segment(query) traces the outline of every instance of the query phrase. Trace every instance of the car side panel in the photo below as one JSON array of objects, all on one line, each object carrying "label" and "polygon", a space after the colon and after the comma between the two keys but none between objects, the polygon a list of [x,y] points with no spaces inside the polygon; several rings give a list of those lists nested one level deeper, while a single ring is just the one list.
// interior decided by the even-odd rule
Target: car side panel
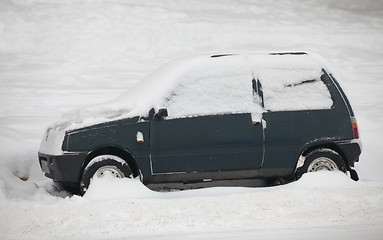
[{"label": "car side panel", "polygon": [[304,151],[304,148],[322,144],[346,139],[350,139],[349,131],[350,121],[344,117],[338,116],[337,110],[332,109],[328,110],[320,110],[281,112],[273,112],[265,113],[263,117],[267,124],[265,131],[265,160],[262,168],[288,168],[295,169],[296,164],[300,154]]},{"label": "car side panel", "polygon": [[[98,149],[110,146],[122,149],[130,153],[136,161],[140,171],[146,175],[150,174],[149,153],[149,131],[150,121],[131,121],[131,119],[127,119],[126,121],[122,120],[117,122],[113,122],[69,132],[67,138],[67,152],[87,152],[89,153]],[[137,132],[141,132],[143,136],[144,140],[142,143],[137,141]]]},{"label": "car side panel", "polygon": [[331,109],[296,111],[285,111],[265,112],[263,118],[266,122],[267,126],[265,130],[265,160],[262,168],[289,168],[294,171],[300,154],[306,149],[313,146],[328,143],[333,143],[337,141],[349,141],[353,139],[353,134],[349,110],[342,95],[334,84],[333,80],[325,73],[322,77],[322,81],[325,83],[329,90],[334,104]]}]

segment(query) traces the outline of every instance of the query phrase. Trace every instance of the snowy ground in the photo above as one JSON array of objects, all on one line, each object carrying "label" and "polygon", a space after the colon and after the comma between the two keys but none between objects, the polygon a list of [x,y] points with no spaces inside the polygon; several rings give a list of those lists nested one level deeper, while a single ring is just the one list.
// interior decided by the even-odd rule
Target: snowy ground
[{"label": "snowy ground", "polygon": [[[380,239],[383,234],[383,163],[381,155],[383,127],[383,80],[383,2],[379,0],[358,1],[346,0],[320,0],[252,1],[248,0],[226,1],[122,1],[114,0],[96,1],[0,0],[0,150],[0,239],[124,239],[128,238],[161,239],[253,239],[257,237],[272,239]],[[50,180],[44,177],[38,166],[37,151],[46,126],[59,118],[64,111],[106,101],[118,96],[161,64],[178,57],[199,52],[216,52],[282,50],[313,50],[325,57],[343,78],[342,82],[357,115],[364,147],[360,162],[355,166],[362,180],[354,183],[341,173],[323,173],[309,174],[296,183],[270,188],[219,188],[167,193],[152,192],[136,181],[119,181],[107,179],[95,183],[83,199],[55,189]],[[21,181],[18,177],[29,177],[28,181]]]}]

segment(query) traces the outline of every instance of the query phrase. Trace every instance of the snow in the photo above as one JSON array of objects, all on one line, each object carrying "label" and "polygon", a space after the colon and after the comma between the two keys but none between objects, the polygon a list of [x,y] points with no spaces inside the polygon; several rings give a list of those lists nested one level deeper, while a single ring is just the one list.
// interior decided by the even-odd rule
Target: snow
[{"label": "snow", "polygon": [[45,134],[42,139],[40,145],[39,152],[51,155],[59,155],[63,153],[62,148],[63,143],[65,135],[65,129],[61,129],[57,127],[56,128],[52,127],[48,127]]},{"label": "snow", "polygon": [[[177,85],[166,100],[164,105],[169,111],[170,118],[216,114],[251,112],[254,121],[259,121],[263,111],[260,102],[252,92],[252,79],[261,79],[267,110],[279,111],[284,110],[327,109],[333,105],[329,91],[324,83],[320,81],[323,66],[317,62],[309,55],[272,55],[265,53],[241,53],[243,54],[212,58],[201,62],[198,66],[191,68],[180,76]],[[159,79],[166,82],[166,79]]]},{"label": "snow", "polygon": [[[256,78],[261,80],[265,95],[266,109],[275,111],[286,110],[327,109],[333,105],[330,94],[324,83],[320,81],[322,70],[327,64],[319,62],[308,54],[300,55],[271,55],[267,53],[242,53],[220,57],[211,58],[214,54],[197,55],[181,58],[168,63],[156,70],[125,93],[115,99],[105,103],[91,106],[84,109],[78,109],[65,113],[60,121],[48,128],[59,133],[53,133],[52,138],[48,133],[46,144],[40,146],[43,151],[50,151],[59,145],[53,143],[51,147],[48,141],[57,142],[62,141],[63,130],[70,130],[103,122],[138,116],[147,116],[151,108],[159,109],[166,108],[170,111],[169,118],[177,118],[216,114],[235,113],[251,113],[254,121],[260,121],[263,110],[259,100],[252,92],[252,80]],[[301,84],[314,80],[314,84]],[[306,99],[304,104],[300,104],[302,99]]]},{"label": "snow", "polygon": [[88,169],[94,164],[98,162],[102,161],[106,159],[112,159],[122,164],[123,165],[127,163],[122,159],[116,156],[112,155],[101,155],[99,156],[98,156],[94,158],[90,161],[86,167],[86,169]]},{"label": "snow", "polygon": [[[248,232],[258,235],[273,235],[294,234],[297,230],[304,233],[322,231],[335,234],[357,229],[361,231],[372,230],[373,235],[381,233],[379,220],[383,217],[381,201],[383,192],[381,184],[354,182],[341,173],[327,174],[323,172],[304,176],[302,181],[285,186],[268,188],[218,188],[165,193],[150,191],[136,180],[126,179],[101,179],[90,187],[84,198],[76,197],[61,199],[57,198],[56,202],[49,204],[35,203],[29,206],[16,201],[7,204],[14,209],[5,208],[3,212],[14,225],[2,222],[1,226],[7,231],[9,238],[19,237],[24,240],[26,238],[16,233],[22,229],[29,234],[28,238],[48,239],[53,237],[61,239],[68,237],[72,239],[95,238],[119,239],[127,236],[145,238],[157,237],[165,239],[174,235],[184,235],[190,238],[192,234],[207,234],[215,238],[220,232],[237,233],[245,238]],[[105,191],[105,195],[95,191],[93,187]],[[311,185],[324,180],[328,183],[320,185]],[[331,186],[331,181],[340,183]],[[18,218],[18,216],[30,216],[27,218]],[[128,191],[117,191],[123,189]]]},{"label": "snow", "polygon": [[[278,69],[270,69],[270,75],[265,78],[270,80],[264,80],[263,89],[265,106],[266,110],[275,111],[308,110],[309,109],[330,109],[333,104],[329,91],[325,85],[320,79],[321,74],[317,73],[313,76],[311,72],[307,74],[299,72],[299,69],[290,69],[289,71],[285,71]],[[292,73],[296,71],[302,75],[297,76],[289,81],[286,81]],[[280,73],[276,77],[275,73]],[[298,78],[300,81],[296,82]],[[306,76],[303,79],[302,76]]]},{"label": "snow", "polygon": [[[197,1],[90,1],[0,0],[0,140],[2,153],[0,160],[0,239],[125,239],[130,237],[145,239],[326,239],[380,239],[383,233],[383,188],[381,142],[383,114],[383,84],[381,80],[383,65],[383,4],[379,0],[357,1],[350,0],[270,1],[223,1],[215,2]],[[180,56],[193,56],[197,53],[222,53],[255,51],[272,52],[291,50],[316,52],[328,60],[332,70],[351,102],[358,121],[363,148],[360,162],[355,167],[361,179],[355,183],[343,174],[321,172],[304,175],[298,182],[272,188],[213,188],[176,192],[154,192],[146,188],[137,179],[101,179],[92,184],[83,198],[62,191],[50,180],[44,177],[37,160],[37,152],[47,126],[53,122],[65,122],[62,113],[92,105],[97,109],[100,103],[107,102],[123,94],[119,101],[125,103],[124,108],[116,108],[116,112],[136,107],[126,104],[144,101],[159,88],[166,88],[159,83],[143,96],[133,86],[152,72],[156,74],[148,78],[153,82],[162,74],[152,70]],[[76,111],[69,114],[73,120],[88,118],[87,112]],[[116,117],[114,110],[111,115],[91,121],[101,121]],[[185,70],[169,66],[174,74],[180,74]],[[29,177],[28,181],[23,181],[18,177]]]},{"label": "snow", "polygon": [[60,126],[65,126],[64,130],[69,130],[83,127],[103,122],[138,116],[148,116],[150,109],[154,107],[157,111],[160,108],[158,104],[161,103],[164,98],[168,97],[169,91],[173,89],[182,74],[189,69],[203,62],[207,57],[196,56],[192,57],[185,57],[165,64],[150,74],[144,79],[125,93],[110,101],[100,104],[90,106],[85,108],[67,112],[59,122],[53,125],[56,128]]},{"label": "snow", "polygon": [[173,118],[230,113],[238,113],[249,112],[256,116],[259,122],[262,111],[260,105],[254,103],[254,97],[252,91],[252,81],[251,69],[241,56],[231,56],[219,58],[211,58],[206,61],[202,62],[197,66],[182,74],[177,81],[177,85],[172,90],[170,96],[163,101],[164,107],[168,109],[169,117]]},{"label": "snow", "polygon": [[144,137],[142,132],[138,131],[136,135],[136,139],[138,143],[143,143],[144,141]]}]

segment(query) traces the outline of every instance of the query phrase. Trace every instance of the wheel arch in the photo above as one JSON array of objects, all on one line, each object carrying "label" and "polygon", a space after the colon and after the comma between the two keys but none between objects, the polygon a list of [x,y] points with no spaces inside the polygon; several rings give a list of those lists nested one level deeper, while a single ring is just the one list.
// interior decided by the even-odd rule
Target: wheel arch
[{"label": "wheel arch", "polygon": [[[350,167],[347,160],[347,156],[344,153],[337,145],[335,142],[323,142],[321,143],[311,144],[305,147],[304,149],[298,157],[297,162],[294,173],[295,175],[295,173],[299,167],[299,160],[303,157],[307,156],[307,154],[315,150],[323,148],[328,149],[330,149],[338,153],[342,158],[347,169],[351,168]],[[300,164],[301,165],[305,164],[304,163],[304,162]]]},{"label": "wheel arch", "polygon": [[100,148],[93,151],[89,152],[84,162],[82,167],[81,172],[82,173],[90,161],[94,158],[101,155],[114,155],[122,159],[128,164],[132,171],[133,175],[133,177],[136,177],[140,175],[140,171],[137,163],[133,155],[128,151],[119,147],[113,146],[106,146],[101,148]]}]

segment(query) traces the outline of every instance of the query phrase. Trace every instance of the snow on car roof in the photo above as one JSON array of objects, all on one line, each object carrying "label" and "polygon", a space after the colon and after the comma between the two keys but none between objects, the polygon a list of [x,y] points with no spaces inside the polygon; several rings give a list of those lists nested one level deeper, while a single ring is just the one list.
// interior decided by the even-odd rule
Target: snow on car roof
[{"label": "snow on car roof", "polygon": [[[302,52],[283,52],[279,53],[253,52],[254,53],[222,54],[208,54],[185,57],[170,62],[162,66],[150,74],[138,84],[130,89],[124,94],[111,101],[86,108],[69,112],[64,115],[65,125],[62,120],[59,128],[74,129],[108,121],[112,121],[137,116],[147,116],[150,109],[153,108],[157,110],[163,107],[164,101],[173,89],[175,89],[187,76],[207,73],[219,75],[221,71],[226,74],[242,72],[247,74],[249,83],[251,83],[252,78],[259,78],[264,86],[271,89],[276,89],[284,86],[297,84],[303,81],[315,79],[319,79],[323,68],[325,68],[325,62],[315,54]],[[197,99],[204,89],[201,89],[195,92]],[[327,108],[330,103],[323,104],[323,108]],[[274,93],[266,91],[266,96]],[[201,105],[196,107],[202,108],[205,106]],[[203,108],[200,112],[206,112]]]}]

